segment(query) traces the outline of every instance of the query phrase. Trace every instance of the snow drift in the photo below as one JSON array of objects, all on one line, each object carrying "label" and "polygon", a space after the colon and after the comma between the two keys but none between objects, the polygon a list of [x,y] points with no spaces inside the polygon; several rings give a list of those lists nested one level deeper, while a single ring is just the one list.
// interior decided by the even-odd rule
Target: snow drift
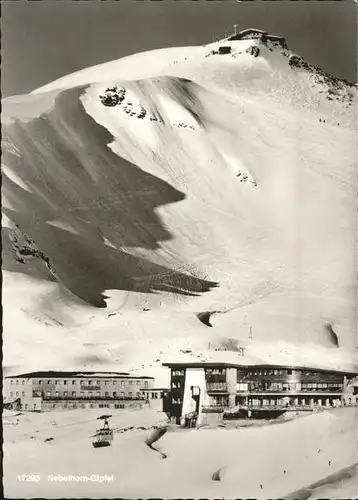
[{"label": "snow drift", "polygon": [[[83,410],[20,415],[18,425],[7,425],[4,446],[4,487],[7,498],[24,498],[34,496],[46,498],[119,498],[263,498],[309,498],[293,493],[331,475],[344,477],[341,471],[357,462],[356,437],[356,408],[342,408],[310,415],[282,423],[241,429],[178,429],[166,432],[157,445],[168,458],[164,460],[144,443],[152,435],[150,430],[140,430],[151,425],[157,425],[164,415],[152,410],[120,410],[113,413],[111,424],[115,431],[112,446],[99,451],[92,448],[91,437],[97,426],[96,419],[101,410],[93,410],[90,415]],[[47,475],[78,476],[89,476],[93,474],[113,476],[113,481],[98,483],[78,480],[50,482]],[[326,487],[323,491],[328,498],[348,498],[347,489],[338,480],[341,492]],[[41,474],[41,481],[27,483],[18,481],[17,474]],[[212,481],[212,474],[221,468],[220,481]],[[126,427],[131,430],[121,432]],[[44,442],[52,436],[52,441]]]}]

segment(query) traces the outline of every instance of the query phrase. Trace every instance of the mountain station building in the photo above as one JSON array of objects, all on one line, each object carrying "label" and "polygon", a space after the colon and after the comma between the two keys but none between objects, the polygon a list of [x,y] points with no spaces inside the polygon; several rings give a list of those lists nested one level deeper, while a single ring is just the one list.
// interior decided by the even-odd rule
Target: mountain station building
[{"label": "mountain station building", "polygon": [[171,370],[170,379],[170,390],[163,400],[163,411],[176,423],[181,423],[187,414],[196,413],[198,425],[222,419],[224,415],[236,415],[240,418],[253,417],[261,417],[274,418],[287,411],[316,411],[322,408],[332,408],[348,404],[356,404],[356,397],[352,388],[352,381],[357,377],[356,373],[305,367],[261,365],[244,366],[239,364],[219,362],[197,362],[193,363],[162,363]]},{"label": "mountain station building", "polygon": [[148,404],[151,399],[157,399],[163,391],[154,389],[154,378],[146,376],[133,376],[127,373],[107,372],[94,372],[76,371],[72,372],[52,371],[40,371],[5,377],[3,388],[4,407],[20,410],[43,411],[82,408],[121,408],[142,406]]}]

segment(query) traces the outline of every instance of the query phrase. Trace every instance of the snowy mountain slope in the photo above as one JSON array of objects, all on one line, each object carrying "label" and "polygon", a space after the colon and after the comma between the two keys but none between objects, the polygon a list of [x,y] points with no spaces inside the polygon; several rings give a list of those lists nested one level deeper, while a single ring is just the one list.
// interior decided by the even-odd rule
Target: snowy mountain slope
[{"label": "snowy mountain slope", "polygon": [[[3,184],[4,214],[35,242],[40,254],[48,258],[52,276],[44,269],[34,279],[56,281],[82,300],[61,297],[51,309],[75,337],[84,329],[89,340],[97,336],[97,330],[108,343],[118,340],[118,348],[129,355],[144,338],[153,339],[153,354],[163,344],[170,350],[171,339],[178,338],[178,344],[193,343],[198,351],[207,348],[208,338],[248,338],[250,324],[254,341],[305,344],[310,353],[313,345],[333,348],[325,325],[332,324],[339,340],[340,349],[334,348],[335,366],[355,355],[356,304],[355,257],[356,139],[353,120],[356,89],[342,81],[328,80],[317,68],[290,64],[290,51],[270,44],[247,40],[230,42],[231,52],[223,55],[215,53],[226,41],[203,47],[175,48],[141,54],[72,74],[31,94],[3,102]],[[13,263],[13,243],[8,244],[4,269],[31,275],[28,263]],[[195,317],[199,311],[220,311],[212,317],[213,328],[209,330]],[[8,322],[8,338],[27,344],[27,339]],[[49,314],[33,300],[29,309],[45,322]],[[16,313],[16,283],[12,288],[10,309]],[[50,335],[53,340],[62,337],[62,328],[53,327]],[[328,99],[330,87],[339,89],[334,100]],[[103,363],[116,363],[114,354],[103,357]],[[86,305],[107,307],[106,312]],[[69,301],[76,312],[67,313]],[[37,287],[28,285],[35,297]],[[139,367],[147,355],[143,350]],[[11,240],[9,230],[3,237]]]}]

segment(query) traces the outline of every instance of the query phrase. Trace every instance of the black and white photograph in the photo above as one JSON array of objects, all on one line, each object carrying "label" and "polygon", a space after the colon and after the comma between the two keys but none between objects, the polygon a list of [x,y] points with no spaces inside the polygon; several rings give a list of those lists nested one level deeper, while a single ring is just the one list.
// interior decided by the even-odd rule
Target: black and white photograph
[{"label": "black and white photograph", "polygon": [[300,500],[357,498],[358,494],[357,173],[357,1],[111,0],[5,0],[1,2],[1,67],[2,287],[3,480],[4,498],[139,499],[269,499]]}]

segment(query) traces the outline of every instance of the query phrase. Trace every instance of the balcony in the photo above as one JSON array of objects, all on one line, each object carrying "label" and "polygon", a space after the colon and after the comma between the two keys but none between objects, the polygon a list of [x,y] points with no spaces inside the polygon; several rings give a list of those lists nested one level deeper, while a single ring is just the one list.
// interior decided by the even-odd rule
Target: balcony
[{"label": "balcony", "polygon": [[316,404],[308,404],[304,405],[290,405],[286,406],[282,405],[263,405],[265,406],[257,405],[237,405],[234,410],[240,410],[263,411],[309,411],[321,409],[322,410],[326,408],[324,405],[320,406]]},{"label": "balcony", "polygon": [[146,401],[143,396],[137,397],[128,397],[94,396],[85,396],[81,397],[77,396],[55,396],[52,395],[48,396],[43,396],[43,401],[65,401],[69,402],[74,401],[72,402],[91,401],[114,401],[112,402],[121,401],[141,401],[145,402]]},{"label": "balcony", "polygon": [[205,413],[222,413],[228,409],[228,406],[224,405],[210,405],[202,407],[202,412]]},{"label": "balcony", "polygon": [[228,391],[226,382],[207,382],[206,385],[206,389],[208,393],[212,392],[216,392],[227,393]]},{"label": "balcony", "polygon": [[[271,395],[300,394],[309,395],[307,394],[314,393],[315,395],[322,394],[343,394],[343,388],[308,388],[304,387],[300,388],[289,388],[285,387],[280,389],[276,388],[266,387],[268,388],[259,387],[261,388],[251,388],[247,391],[244,391],[248,394],[256,395],[258,394],[263,395],[267,394]],[[237,390],[237,393],[242,393],[242,391]]]},{"label": "balcony", "polygon": [[207,383],[226,383],[226,374],[218,374],[206,373],[205,378]]}]

